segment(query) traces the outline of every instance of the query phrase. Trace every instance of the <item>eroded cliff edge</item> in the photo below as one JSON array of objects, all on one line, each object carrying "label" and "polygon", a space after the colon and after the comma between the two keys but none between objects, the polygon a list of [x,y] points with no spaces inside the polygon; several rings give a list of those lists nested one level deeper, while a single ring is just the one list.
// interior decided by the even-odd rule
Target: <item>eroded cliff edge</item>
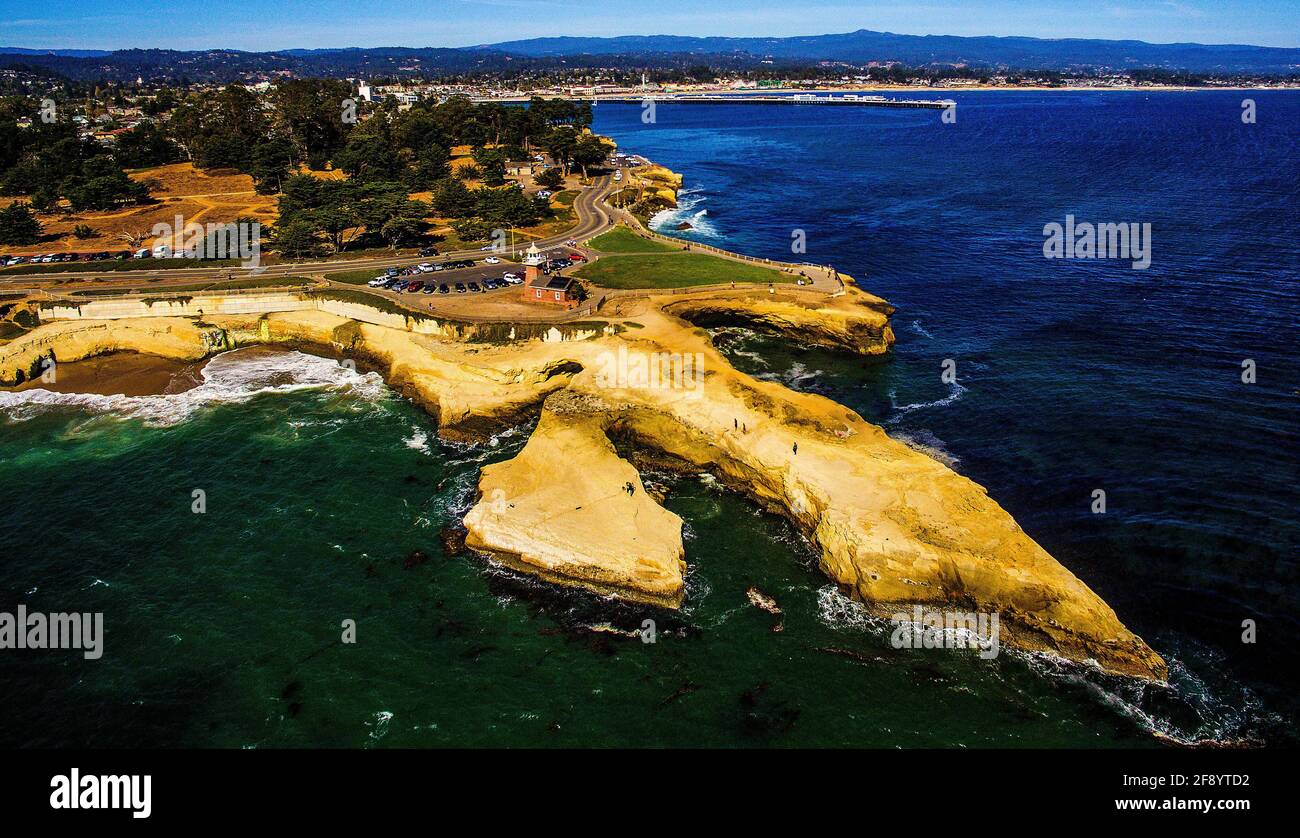
[{"label": "eroded cliff edge", "polygon": [[[706,472],[794,522],[817,547],[823,572],[883,617],[911,604],[1000,613],[1003,644],[1095,663],[1109,672],[1163,680],[1166,665],[1096,594],[1028,537],[980,486],[886,435],[840,404],[741,374],[714,350],[706,334],[664,310],[682,312],[686,300],[679,296],[632,301],[610,312],[620,323],[585,340],[533,341],[495,345],[469,344],[314,310],[225,316],[61,322],[43,325],[0,349],[0,374],[27,368],[46,351],[65,361],[119,349],[190,359],[237,346],[264,342],[325,349],[347,356],[363,357],[381,368],[391,383],[435,414],[445,435],[469,436],[540,411],[542,419],[518,456],[483,470],[478,502],[465,518],[470,544],[516,567],[553,581],[670,606],[683,594],[681,522],[647,495],[633,464],[617,452],[624,446],[685,472]],[[786,311],[812,329],[819,316],[809,307]],[[830,346],[852,333],[831,325],[823,335]]]}]

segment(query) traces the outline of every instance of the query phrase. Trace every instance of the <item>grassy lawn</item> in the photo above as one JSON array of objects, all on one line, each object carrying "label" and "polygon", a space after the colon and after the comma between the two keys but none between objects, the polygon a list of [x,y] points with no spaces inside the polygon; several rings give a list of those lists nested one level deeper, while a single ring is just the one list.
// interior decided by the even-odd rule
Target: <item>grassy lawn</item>
[{"label": "grassy lawn", "polygon": [[587,245],[603,253],[653,253],[672,252],[680,249],[659,241],[643,238],[626,227],[619,226],[589,241]]},{"label": "grassy lawn", "polygon": [[310,279],[294,276],[283,277],[257,277],[215,282],[202,282],[190,284],[167,286],[163,288],[134,288],[124,287],[92,289],[70,292],[75,296],[89,296],[93,297],[110,296],[151,291],[157,291],[169,293],[177,293],[201,291],[216,291],[258,288],[290,287],[309,283]]},{"label": "grassy lawn", "polygon": [[145,258],[141,259],[109,260],[89,262],[27,264],[4,268],[0,275],[15,275],[68,272],[109,272],[143,270],[162,270],[220,266],[232,266],[240,264],[237,260],[201,260],[162,258]]},{"label": "grassy lawn", "polygon": [[700,253],[676,253],[658,255],[604,257],[578,270],[576,275],[602,287],[618,289],[672,288],[731,283],[793,283],[793,277],[773,269],[734,261]]},{"label": "grassy lawn", "polygon": [[386,269],[380,268],[371,268],[369,269],[338,272],[325,274],[326,279],[342,283],[362,285],[379,276],[384,275]]}]

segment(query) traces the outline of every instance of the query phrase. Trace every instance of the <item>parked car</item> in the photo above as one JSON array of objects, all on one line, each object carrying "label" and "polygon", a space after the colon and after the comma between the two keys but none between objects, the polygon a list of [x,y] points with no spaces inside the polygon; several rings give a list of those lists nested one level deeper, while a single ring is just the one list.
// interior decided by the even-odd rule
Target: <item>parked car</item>
[{"label": "parked car", "polygon": [[521,284],[523,281],[522,277],[518,274],[514,273],[507,273],[503,275],[502,279],[506,282],[513,285]]},{"label": "parked car", "polygon": [[438,255],[438,250],[434,247],[427,247],[421,249],[418,255],[425,257],[430,256],[434,256]]},{"label": "parked car", "polygon": [[421,272],[427,273],[433,271],[433,264],[426,262],[425,263],[421,263],[417,266]]},{"label": "parked car", "polygon": [[494,265],[499,263],[500,259],[495,256],[489,256],[483,261],[487,264],[491,264]]},{"label": "parked car", "polygon": [[138,259],[142,259],[150,257],[151,253],[150,249],[146,248],[141,248],[134,252],[133,258]]},{"label": "parked car", "polygon": [[424,285],[422,281],[416,280],[410,282],[405,289],[406,292],[413,293],[417,293],[423,289]]},{"label": "parked car", "polygon": [[388,276],[393,277],[399,275],[399,270],[394,267],[389,267],[385,272]]},{"label": "parked car", "polygon": [[424,294],[433,294],[436,290],[435,283],[429,282],[424,284],[423,291]]},{"label": "parked car", "polygon": [[535,194],[540,198],[550,198],[553,194],[547,190],[541,190]]},{"label": "parked car", "polygon": [[481,292],[482,290],[478,283],[470,281],[467,286],[469,291],[475,293]]},{"label": "parked car", "polygon": [[467,289],[464,283],[457,282],[454,286],[456,293],[465,293]]},{"label": "parked car", "polygon": [[380,287],[384,285],[390,280],[386,275],[381,275],[370,280],[366,283],[370,287]]},{"label": "parked car", "polygon": [[130,259],[133,255],[130,250],[122,250],[124,251],[119,251],[115,254],[114,258],[118,260],[123,260]]},{"label": "parked car", "polygon": [[586,258],[583,254],[576,252],[571,252],[568,256],[569,262],[585,262]]},{"label": "parked car", "polygon": [[447,284],[443,283],[438,285],[437,292],[440,294],[449,294],[450,290]]}]

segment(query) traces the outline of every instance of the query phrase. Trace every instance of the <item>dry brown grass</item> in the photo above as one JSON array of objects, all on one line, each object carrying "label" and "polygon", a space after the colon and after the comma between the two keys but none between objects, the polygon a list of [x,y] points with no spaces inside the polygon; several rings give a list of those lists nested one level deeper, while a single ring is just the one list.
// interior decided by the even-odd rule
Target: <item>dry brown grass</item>
[{"label": "dry brown grass", "polygon": [[[145,237],[144,247],[152,238],[150,232],[156,223],[174,225],[175,215],[182,215],[185,222],[226,223],[245,216],[253,218],[268,226],[276,220],[276,195],[256,195],[251,176],[221,170],[205,173],[197,170],[189,162],[132,171],[128,173],[131,179],[148,184],[157,204],[121,208],[107,211],[39,215],[46,239],[36,245],[5,248],[5,252],[22,255],[52,252],[89,252],[125,249],[132,246],[122,235],[127,234]],[[88,239],[77,239],[71,232],[79,224],[86,224],[100,234]]]}]

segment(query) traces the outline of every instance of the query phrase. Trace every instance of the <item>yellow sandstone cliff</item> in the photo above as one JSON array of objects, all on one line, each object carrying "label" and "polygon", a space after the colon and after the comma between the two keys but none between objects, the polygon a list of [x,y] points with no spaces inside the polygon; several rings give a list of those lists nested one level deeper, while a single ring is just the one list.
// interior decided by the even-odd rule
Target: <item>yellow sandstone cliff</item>
[{"label": "yellow sandstone cliff", "polygon": [[469,437],[542,409],[538,427],[516,458],[484,468],[478,502],[466,517],[467,543],[514,567],[549,580],[662,605],[677,605],[683,597],[681,521],[648,496],[629,457],[692,473],[706,472],[795,523],[820,552],[820,567],[837,585],[884,617],[911,603],[999,613],[1004,645],[1097,664],[1109,672],[1163,680],[1166,665],[1095,593],[1031,539],[982,487],[896,440],[838,403],[750,377],[732,368],[701,331],[674,317],[749,308],[773,327],[811,334],[822,319],[826,345],[846,345],[870,333],[870,351],[882,351],[892,338],[879,298],[853,298],[844,313],[836,302],[798,312],[795,301],[721,301],[711,294],[692,301],[676,295],[614,306],[623,327],[584,341],[464,343],[316,311],[210,317],[61,322],[44,325],[0,348],[0,379],[53,350],[61,362],[109,351],[132,350],[188,360],[245,343],[281,343],[366,359],[382,369],[391,383],[437,416],[442,434]]}]

